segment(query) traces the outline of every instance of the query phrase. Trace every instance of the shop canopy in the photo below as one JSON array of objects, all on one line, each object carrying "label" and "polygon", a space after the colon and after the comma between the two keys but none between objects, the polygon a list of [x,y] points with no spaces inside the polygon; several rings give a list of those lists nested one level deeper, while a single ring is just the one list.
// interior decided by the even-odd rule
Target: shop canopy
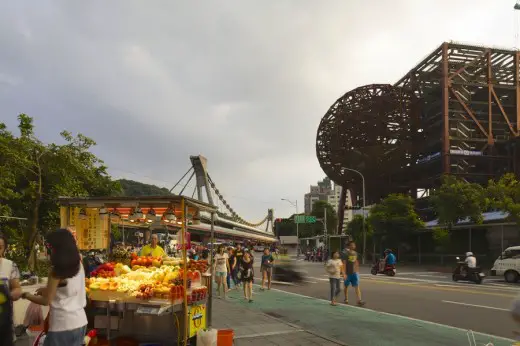
[{"label": "shop canopy", "polygon": [[121,196],[99,197],[60,197],[59,202],[61,206],[92,208],[117,208],[120,213],[127,213],[134,208],[142,208],[145,214],[149,209],[153,208],[158,215],[172,207],[175,209],[175,213],[181,215],[180,205],[183,199],[188,210],[188,214],[194,214],[200,211],[213,212],[217,212],[217,207],[188,197],[175,195],[167,196],[141,196],[137,197]]}]

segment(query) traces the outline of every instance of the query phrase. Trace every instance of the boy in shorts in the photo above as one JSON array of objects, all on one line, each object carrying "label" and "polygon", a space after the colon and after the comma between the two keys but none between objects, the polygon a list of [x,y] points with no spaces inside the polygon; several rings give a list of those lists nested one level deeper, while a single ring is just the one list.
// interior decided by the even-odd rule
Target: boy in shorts
[{"label": "boy in shorts", "polygon": [[345,304],[348,304],[348,288],[351,284],[353,288],[354,287],[358,302],[358,306],[364,306],[365,304],[361,297],[361,293],[359,285],[359,268],[358,255],[356,251],[356,245],[353,241],[348,244],[348,248],[346,252],[343,265],[344,271],[343,273],[344,281]]}]

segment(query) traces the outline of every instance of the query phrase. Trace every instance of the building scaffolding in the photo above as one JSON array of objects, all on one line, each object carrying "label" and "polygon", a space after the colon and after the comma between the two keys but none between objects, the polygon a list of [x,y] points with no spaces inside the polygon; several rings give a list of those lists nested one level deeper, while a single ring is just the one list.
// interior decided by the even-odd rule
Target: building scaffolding
[{"label": "building scaffolding", "polygon": [[483,184],[508,172],[518,173],[519,161],[517,149],[520,127],[520,51],[450,42],[445,42],[411,70],[394,85],[376,84],[359,87],[345,94],[333,104],[323,118],[318,128],[316,146],[318,160],[325,173],[336,183],[351,191],[354,201],[360,194],[360,179],[343,168],[359,169],[365,176],[367,183],[367,204],[375,202],[390,193],[408,193],[416,198],[418,190],[426,192],[440,184],[440,177],[444,174],[451,174],[470,182]]}]

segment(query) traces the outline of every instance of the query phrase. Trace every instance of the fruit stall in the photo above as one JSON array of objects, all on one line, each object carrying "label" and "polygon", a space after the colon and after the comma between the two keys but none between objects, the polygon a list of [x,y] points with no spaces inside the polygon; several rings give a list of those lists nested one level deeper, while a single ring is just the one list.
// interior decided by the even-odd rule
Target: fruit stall
[{"label": "fruit stall", "polygon": [[211,289],[211,280],[205,280],[211,264],[204,260],[190,260],[186,255],[188,247],[186,231],[189,220],[198,216],[201,211],[215,213],[215,207],[184,196],[164,196],[150,197],[117,197],[61,198],[61,227],[75,227],[79,250],[109,249],[110,230],[113,224],[125,220],[144,224],[155,223],[174,224],[178,229],[179,237],[179,257],[142,257],[133,252],[129,260],[108,262],[98,266],[85,281],[89,302],[89,322],[92,327],[104,332],[108,344],[118,344],[122,342],[126,345],[144,343],[153,343],[158,345],[187,344],[189,339],[195,336],[199,330],[206,328],[210,314],[211,302],[207,305]]}]

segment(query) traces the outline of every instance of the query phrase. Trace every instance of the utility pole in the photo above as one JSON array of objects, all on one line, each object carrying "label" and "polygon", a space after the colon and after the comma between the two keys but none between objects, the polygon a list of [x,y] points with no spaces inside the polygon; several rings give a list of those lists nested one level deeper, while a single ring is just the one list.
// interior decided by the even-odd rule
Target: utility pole
[{"label": "utility pole", "polygon": [[365,213],[366,205],[366,195],[365,182],[365,178],[363,174],[359,171],[354,169],[348,168],[343,167],[344,170],[351,171],[357,174],[361,177],[362,181],[362,194],[363,202],[362,206],[363,214],[363,221],[362,225],[363,229],[363,245],[362,262],[363,266],[365,264],[366,252],[366,217]]},{"label": "utility pole", "polygon": [[325,248],[328,252],[329,241],[328,243],[328,237],[327,220],[327,208],[325,205],[324,210],[324,232]]}]

